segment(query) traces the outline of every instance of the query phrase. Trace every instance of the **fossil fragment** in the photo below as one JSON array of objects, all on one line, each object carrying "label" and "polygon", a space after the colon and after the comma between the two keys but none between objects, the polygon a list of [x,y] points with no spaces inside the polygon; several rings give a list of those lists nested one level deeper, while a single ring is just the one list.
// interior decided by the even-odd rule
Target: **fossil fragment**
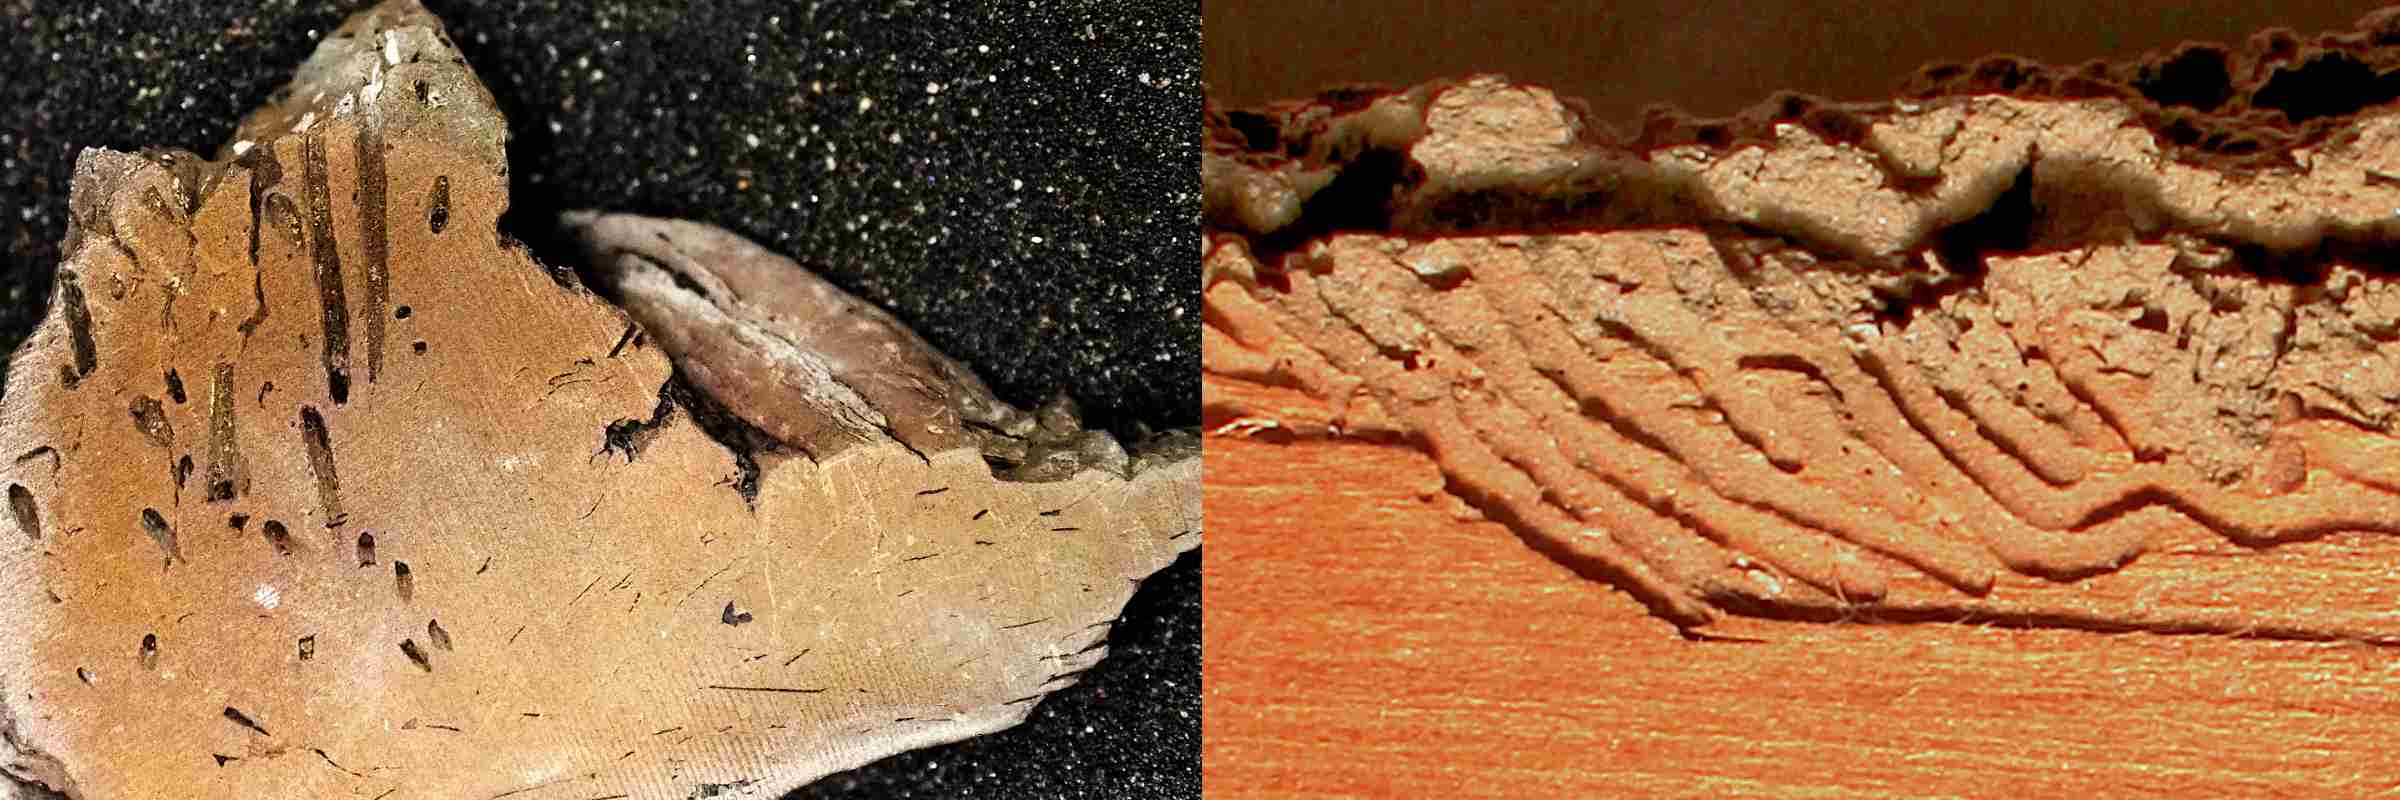
[{"label": "fossil fragment", "polygon": [[[2391,62],[2388,12],[2349,33],[2218,57],[2241,66],[2207,110],[2133,85],[2195,51],[2068,74],[2001,59],[1968,71],[1929,71],[1916,98],[1843,107],[1786,97],[1736,121],[1658,118],[1633,141],[1614,140],[1546,91],[1492,77],[1210,115],[1205,352],[1208,416],[1224,430],[1391,437],[1429,452],[1458,496],[1555,558],[1609,578],[1681,626],[1703,626],[1729,612],[1802,619],[1941,620],[2400,642],[2400,625],[2378,609],[2391,580],[2365,563],[2388,560],[2399,525],[2400,295],[2385,252],[2399,231],[2400,115],[2372,83],[2320,87],[2325,113],[2301,113],[2274,92],[2306,64]],[[2213,604],[2210,586],[2227,581],[2286,582],[2303,601],[2274,609]],[[1331,416],[1286,413],[1226,387],[1236,381],[1296,388],[1325,401]]]},{"label": "fossil fragment", "polygon": [[[0,773],[17,793],[76,798],[366,797],[674,798],[737,783],[765,796],[884,755],[1009,726],[1104,655],[1109,624],[1141,578],[1199,542],[1198,459],[1188,435],[1123,448],[1064,413],[1029,414],[1000,404],[972,375],[872,308],[830,290],[778,297],[775,287],[819,287],[787,263],[713,230],[674,263],[687,281],[711,275],[738,296],[650,293],[629,279],[602,288],[634,302],[632,317],[578,286],[558,283],[495,226],[507,199],[502,119],[438,22],[411,0],[394,0],[353,18],[320,46],[276,102],[246,118],[218,161],[187,153],[86,151],[77,165],[72,226],[51,313],[17,357],[0,413],[13,534],[0,563],[9,646],[0,649]],[[626,249],[613,234],[685,229],[664,222],[583,216],[577,223],[596,253]],[[751,367],[782,369],[782,384],[715,382]],[[781,327],[831,307],[843,326]]]}]

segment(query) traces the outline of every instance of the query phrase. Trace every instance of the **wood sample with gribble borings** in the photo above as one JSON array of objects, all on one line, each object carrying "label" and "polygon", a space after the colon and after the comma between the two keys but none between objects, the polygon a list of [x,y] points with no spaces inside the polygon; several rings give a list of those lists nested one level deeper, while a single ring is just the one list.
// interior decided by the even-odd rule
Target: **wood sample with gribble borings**
[{"label": "wood sample with gribble borings", "polygon": [[[1910,99],[1843,106],[1786,96],[1732,121],[1654,115],[1630,142],[1610,137],[1549,91],[1488,76],[1394,92],[1348,91],[1252,111],[1211,110],[1205,165],[1205,416],[1220,435],[1384,440],[1423,450],[1440,465],[1447,490],[1552,558],[1624,590],[1689,633],[1705,636],[1732,616],[1823,621],[1962,623],[2400,643],[2387,562],[2400,529],[2400,295],[2388,249],[2400,236],[2400,121],[2376,75],[2400,60],[2400,15],[2386,11],[2316,40],[2267,33],[2238,52],[2194,47],[2133,64],[2056,70],[2005,59],[1925,72]],[[2232,582],[2285,586],[2286,604],[2222,603]],[[1279,404],[1259,386],[1295,389],[1325,405]],[[2215,95],[2190,75],[2192,63],[2216,65]]]},{"label": "wood sample with gribble borings", "polygon": [[0,788],[23,797],[772,797],[819,776],[891,754],[1010,726],[1105,655],[1109,626],[1139,581],[1200,542],[1198,456],[1192,436],[1167,433],[1127,448],[1083,426],[1063,399],[1029,414],[998,401],[975,376],[884,314],[758,246],[706,225],[600,213],[570,215],[563,228],[598,262],[599,297],[497,232],[508,195],[502,119],[440,23],[413,0],[390,0],[345,22],[213,160],[182,151],[85,151],[77,164],[72,225],[49,315],[15,359],[0,414],[11,540],[0,558],[0,611],[12,622],[0,669]]}]

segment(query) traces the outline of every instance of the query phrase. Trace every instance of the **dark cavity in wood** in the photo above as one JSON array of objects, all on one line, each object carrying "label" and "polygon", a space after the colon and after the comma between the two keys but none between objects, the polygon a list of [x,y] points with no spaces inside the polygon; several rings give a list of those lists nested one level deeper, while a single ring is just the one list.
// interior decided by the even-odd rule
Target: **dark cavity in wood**
[{"label": "dark cavity in wood", "polygon": [[10,508],[18,527],[31,539],[40,540],[41,526],[35,499],[30,491],[20,484],[11,483],[7,490]]},{"label": "dark cavity in wood", "polygon": [[436,235],[442,234],[448,223],[450,212],[450,184],[447,176],[436,176],[429,200],[430,211],[428,219],[430,232]]},{"label": "dark cavity in wood", "polygon": [[153,508],[143,508],[140,515],[141,524],[149,537],[165,555],[170,562],[182,560],[175,534],[170,524]]},{"label": "dark cavity in wood", "polygon": [[217,362],[214,367],[210,390],[210,424],[208,438],[208,462],[206,470],[207,500],[213,502],[232,499],[238,492],[237,472],[238,468],[235,446],[235,403],[233,395],[233,365],[227,362]]},{"label": "dark cavity in wood", "polygon": [[332,202],[328,184],[326,142],[322,135],[312,132],[304,138],[304,189],[308,206],[306,220],[310,235],[310,248],[319,295],[321,316],[321,359],[330,395],[337,405],[347,403],[350,373],[348,314],[338,243],[333,231]]},{"label": "dark cavity in wood", "polygon": [[303,406],[301,412],[303,442],[316,483],[321,504],[325,511],[327,528],[338,527],[343,521],[345,516],[338,497],[338,479],[326,425],[321,415],[314,407]]}]

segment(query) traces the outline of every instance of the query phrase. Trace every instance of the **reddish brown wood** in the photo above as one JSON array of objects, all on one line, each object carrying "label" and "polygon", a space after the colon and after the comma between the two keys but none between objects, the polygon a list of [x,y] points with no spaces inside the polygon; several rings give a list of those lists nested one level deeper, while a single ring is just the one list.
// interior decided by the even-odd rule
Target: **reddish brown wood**
[{"label": "reddish brown wood", "polygon": [[[2400,652],[2364,645],[1933,625],[1831,625],[1733,620],[1709,630],[1761,639],[1758,643],[1687,641],[1620,591],[1579,578],[1440,492],[1441,478],[1424,455],[1398,446],[1219,435],[1207,440],[1206,481],[1213,554],[1206,572],[1206,785],[1210,797],[1377,796],[2125,797],[2130,796],[2352,797],[2400,793]],[[1311,401],[1295,393],[1210,377],[1210,394],[1307,417]],[[2273,603],[2296,584],[2223,585],[2227,603]],[[2361,605],[2394,601],[2371,593],[2354,596]]]}]

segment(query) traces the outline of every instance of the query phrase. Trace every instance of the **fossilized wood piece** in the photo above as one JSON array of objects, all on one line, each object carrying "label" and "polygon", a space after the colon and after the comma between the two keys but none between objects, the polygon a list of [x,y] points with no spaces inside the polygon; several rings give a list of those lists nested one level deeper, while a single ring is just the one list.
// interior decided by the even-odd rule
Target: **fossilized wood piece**
[{"label": "fossilized wood piece", "polygon": [[[277,104],[249,117],[224,161],[88,150],[77,165],[74,226],[49,316],[18,355],[0,412],[0,483],[8,488],[12,544],[0,556],[0,609],[12,626],[0,656],[0,770],[17,790],[86,798],[411,797],[685,797],[714,785],[766,796],[891,753],[1009,726],[1104,655],[1108,626],[1139,580],[1199,542],[1198,460],[1187,440],[1135,453],[1097,445],[1063,408],[1032,416],[997,403],[968,373],[880,314],[844,299],[851,314],[876,321],[869,344],[832,329],[753,347],[811,301],[746,290],[742,316],[717,331],[740,345],[683,352],[693,375],[750,363],[830,362],[885,417],[879,427],[840,431],[842,447],[798,429],[762,444],[816,456],[743,459],[698,424],[662,353],[623,312],[546,271],[495,229],[507,197],[499,116],[437,22],[410,0],[394,0],[352,19],[321,46]],[[996,440],[1080,443],[1039,481],[998,479],[979,439],[939,436],[959,423],[993,420]],[[765,392],[690,399],[757,419],[790,413],[788,396]],[[711,252],[691,255],[734,287],[771,280],[764,259],[724,267]],[[860,354],[900,346],[905,378]]]},{"label": "fossilized wood piece", "polygon": [[[1616,582],[1680,625],[1699,626],[1726,611],[1812,619],[1967,620],[2400,642],[2377,586],[2333,583],[2310,560],[2386,551],[2400,527],[2400,474],[2389,464],[2400,384],[2400,295],[2377,248],[2400,235],[2400,114],[2381,106],[2342,109],[2296,130],[2259,114],[2208,117],[2219,128],[2251,126],[2305,142],[2237,168],[2147,121],[2199,113],[2128,97],[1944,96],[1843,108],[1786,102],[1733,122],[1697,124],[1693,140],[1611,141],[1542,89],[1482,78],[1379,96],[1346,94],[1255,112],[1212,115],[1204,360],[1213,379],[1291,386],[1332,403],[1332,417],[1286,416],[1251,392],[1208,391],[1208,415],[1225,433],[1391,436],[1430,452],[1455,493],[1554,557]],[[2323,601],[2266,609],[2212,604],[2211,582],[2273,581]],[[2379,64],[2392,55],[2361,32],[2318,42]],[[2264,73],[2331,57],[2306,48],[2253,65]],[[2174,562],[2176,579],[2119,592],[2148,578],[2145,564]]]}]

